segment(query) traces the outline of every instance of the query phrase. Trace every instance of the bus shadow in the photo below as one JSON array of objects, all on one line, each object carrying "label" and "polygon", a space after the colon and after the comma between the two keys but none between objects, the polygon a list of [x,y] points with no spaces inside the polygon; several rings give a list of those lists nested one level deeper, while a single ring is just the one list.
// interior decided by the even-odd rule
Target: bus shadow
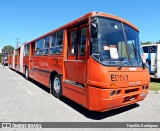
[{"label": "bus shadow", "polygon": [[[126,112],[135,108],[139,107],[139,104],[136,103],[131,105],[115,109],[103,112],[99,112],[91,111],[78,104],[73,101],[69,99],[64,96],[63,95],[60,99],[60,101],[61,101],[78,112],[86,117],[90,119],[96,120],[100,120],[104,119],[108,117],[114,116],[121,113]],[[31,82],[35,84],[40,88],[48,93],[50,93],[50,92],[49,88],[32,79],[29,79]]]},{"label": "bus shadow", "polygon": [[65,97],[62,97],[60,100],[66,104],[71,107],[75,110],[77,111],[86,117],[90,119],[97,120],[101,120],[109,117],[114,116],[121,113],[131,110],[135,108],[139,107],[139,104],[136,103],[131,105],[115,109],[103,112],[100,112],[90,111],[87,109],[76,103],[69,99]]},{"label": "bus shadow", "polygon": [[47,87],[36,81],[30,78],[29,77],[29,81],[36,85],[37,87],[47,92],[48,93],[50,93],[50,89]]},{"label": "bus shadow", "polygon": [[[64,96],[63,95],[60,99],[60,101],[61,101],[78,112],[86,117],[90,119],[96,120],[100,120],[104,119],[108,117],[114,116],[121,113],[131,110],[135,108],[139,107],[139,104],[136,103],[131,105],[115,109],[103,112],[100,112],[90,111],[82,106],[69,99]],[[38,86],[38,88],[39,88],[47,92],[48,93],[50,93],[50,89],[47,87],[32,79],[29,79],[30,81],[31,82]]]},{"label": "bus shadow", "polygon": [[[27,80],[34,84],[39,88],[42,89],[42,90],[48,92],[46,93],[50,93],[50,89],[47,87],[36,81],[31,78],[30,78]],[[23,73],[16,71],[12,69],[11,70],[15,72],[23,77],[24,77],[25,80],[25,77]]]}]

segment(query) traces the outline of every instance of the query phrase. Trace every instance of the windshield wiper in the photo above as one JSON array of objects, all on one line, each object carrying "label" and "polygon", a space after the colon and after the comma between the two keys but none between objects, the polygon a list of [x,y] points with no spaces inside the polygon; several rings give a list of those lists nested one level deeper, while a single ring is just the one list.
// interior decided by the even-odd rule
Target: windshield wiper
[{"label": "windshield wiper", "polygon": [[[130,64],[132,65],[132,62],[129,54],[129,50],[126,36],[124,29],[123,23],[121,23],[121,24],[123,31],[124,38],[125,42],[125,47],[127,52],[127,56],[129,57],[127,57]],[[122,68],[122,61],[118,68],[118,70],[121,70]]]},{"label": "windshield wiper", "polygon": [[123,57],[122,60],[118,68],[118,70],[121,70],[122,68]]},{"label": "windshield wiper", "polygon": [[129,63],[128,64],[125,58],[120,58],[122,59],[120,64],[118,68],[118,70],[121,70],[123,66],[123,65],[127,65],[128,67]]},{"label": "windshield wiper", "polygon": [[142,67],[144,71],[146,65],[145,64],[142,59],[139,51],[138,52],[136,47],[135,49],[134,43],[133,45],[133,41],[132,44],[135,54],[138,54],[142,62]]},{"label": "windshield wiper", "polygon": [[121,70],[122,68],[122,61],[120,65],[118,68],[118,70]]}]

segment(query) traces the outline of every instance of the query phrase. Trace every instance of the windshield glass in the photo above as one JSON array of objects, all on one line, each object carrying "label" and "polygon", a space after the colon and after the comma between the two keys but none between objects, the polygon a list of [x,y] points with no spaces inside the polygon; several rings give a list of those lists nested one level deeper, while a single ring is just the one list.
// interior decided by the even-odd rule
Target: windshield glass
[{"label": "windshield glass", "polygon": [[124,66],[141,66],[141,59],[139,54],[140,50],[139,45],[139,35],[138,31],[135,30],[129,26],[118,21],[110,19],[98,17],[96,18],[92,18],[95,20],[96,19],[96,21],[93,25],[92,23],[91,32],[91,39],[92,45],[91,52],[93,57],[97,60],[103,64],[107,65]]},{"label": "windshield glass", "polygon": [[139,34],[136,30],[129,26],[125,24],[124,25],[124,29],[126,37],[128,47],[128,51],[129,53],[132,66],[140,66],[142,63],[141,55],[140,51],[141,51],[140,47]]}]

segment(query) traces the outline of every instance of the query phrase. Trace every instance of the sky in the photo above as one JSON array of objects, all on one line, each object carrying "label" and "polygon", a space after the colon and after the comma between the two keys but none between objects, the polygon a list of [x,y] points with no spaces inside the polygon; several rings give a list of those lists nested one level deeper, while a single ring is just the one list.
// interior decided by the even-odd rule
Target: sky
[{"label": "sky", "polygon": [[144,42],[148,41],[155,42],[160,40],[160,0],[0,0],[0,49],[7,45],[11,45],[16,47],[17,38],[18,38],[19,46],[26,42],[30,41],[48,32],[66,24],[90,12],[95,11],[103,12],[115,15],[127,20],[132,23],[139,28],[140,32],[140,41]]}]

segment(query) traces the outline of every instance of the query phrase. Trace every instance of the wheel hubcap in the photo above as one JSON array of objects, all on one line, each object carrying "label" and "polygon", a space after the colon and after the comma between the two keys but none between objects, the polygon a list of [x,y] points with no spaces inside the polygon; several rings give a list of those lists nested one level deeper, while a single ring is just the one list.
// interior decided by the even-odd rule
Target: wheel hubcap
[{"label": "wheel hubcap", "polygon": [[56,93],[59,93],[60,89],[60,81],[57,77],[56,79],[55,77],[53,86]]}]

